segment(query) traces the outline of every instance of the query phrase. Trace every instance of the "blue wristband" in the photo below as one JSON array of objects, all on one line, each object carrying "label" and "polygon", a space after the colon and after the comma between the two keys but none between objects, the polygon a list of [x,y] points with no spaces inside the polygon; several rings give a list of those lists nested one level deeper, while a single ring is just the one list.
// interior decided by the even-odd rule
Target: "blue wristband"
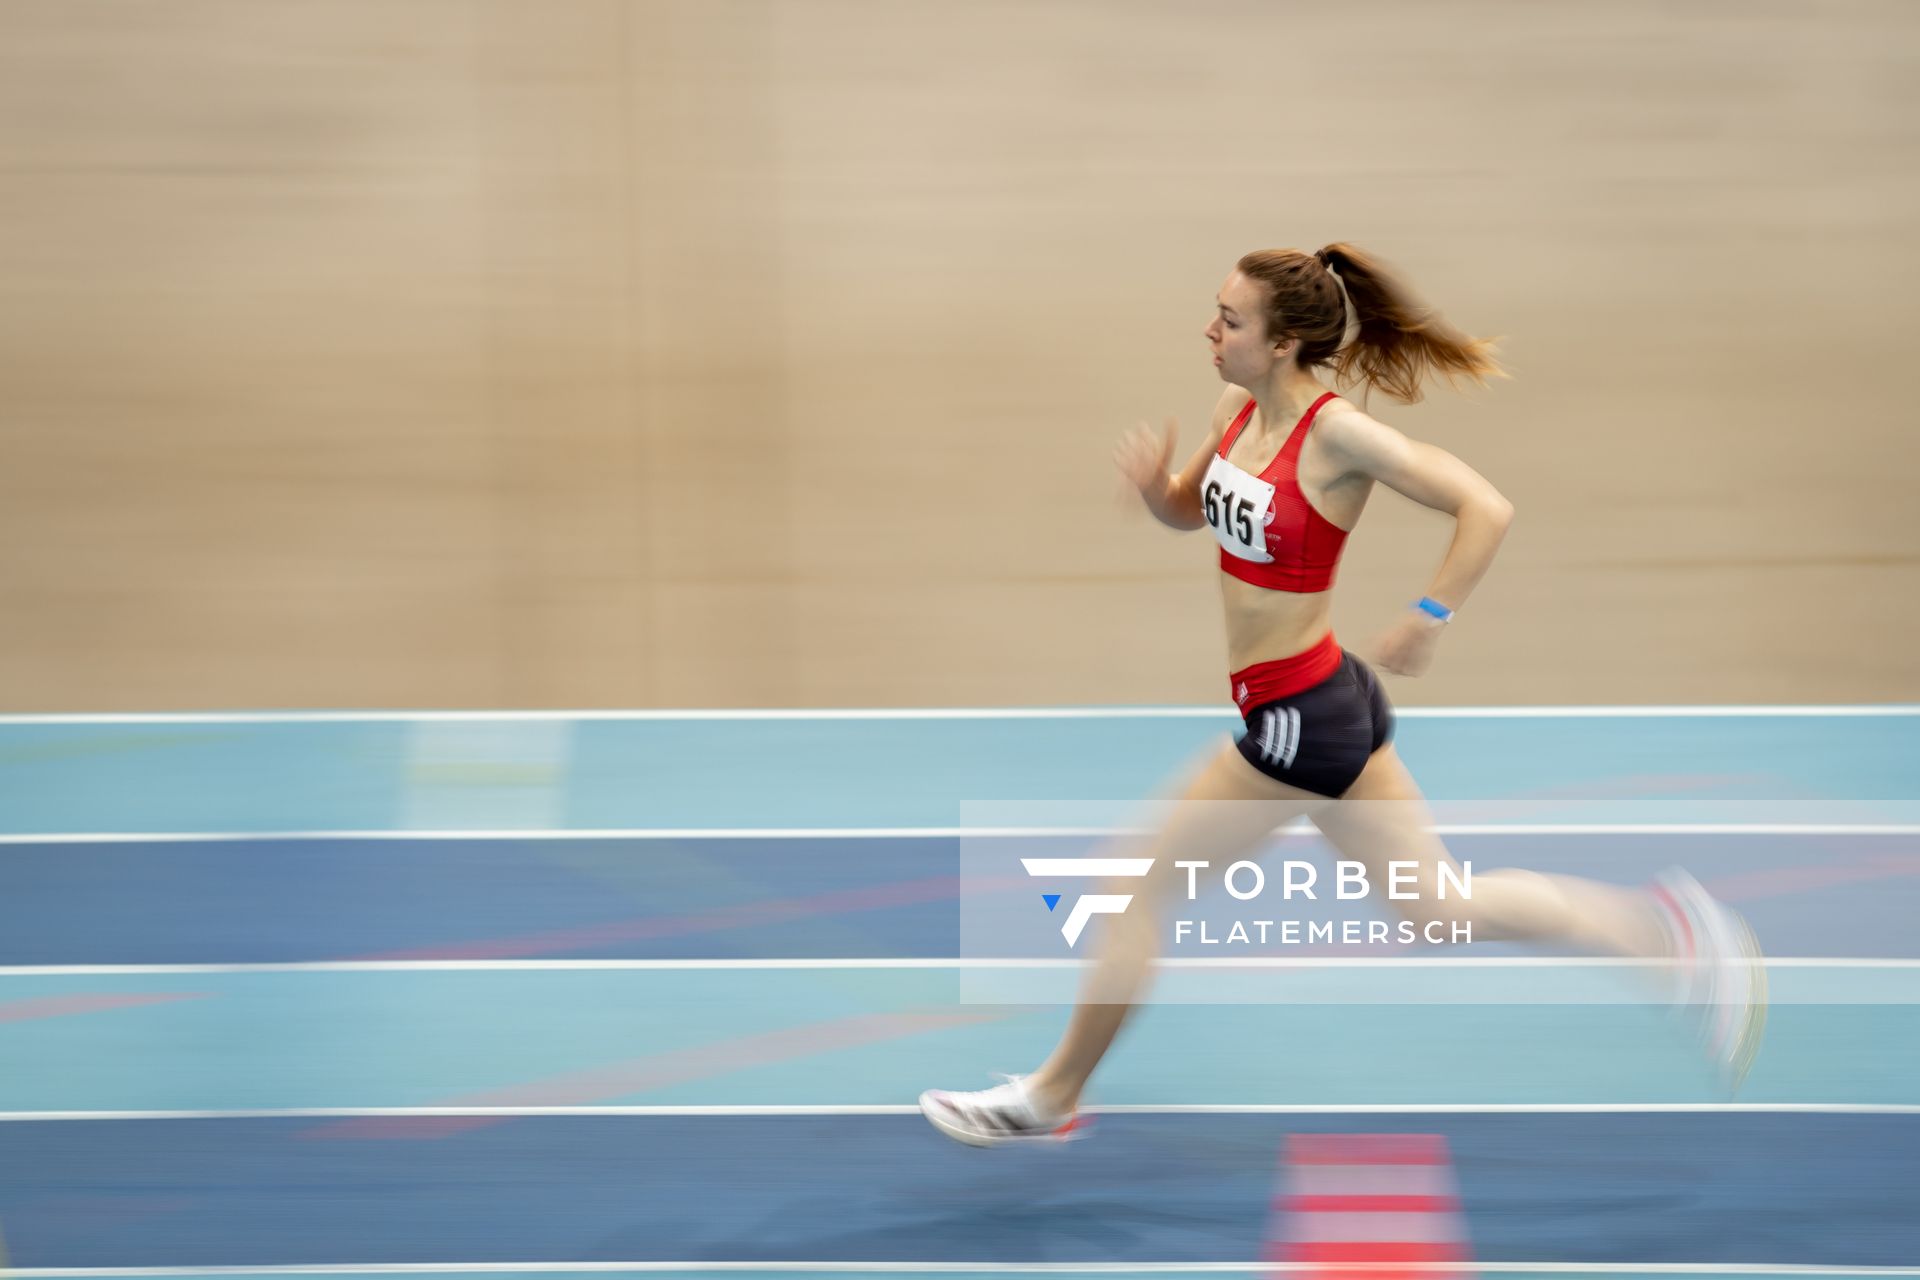
[{"label": "blue wristband", "polygon": [[1413,606],[1441,622],[1447,622],[1453,617],[1454,611],[1429,597],[1423,597]]}]

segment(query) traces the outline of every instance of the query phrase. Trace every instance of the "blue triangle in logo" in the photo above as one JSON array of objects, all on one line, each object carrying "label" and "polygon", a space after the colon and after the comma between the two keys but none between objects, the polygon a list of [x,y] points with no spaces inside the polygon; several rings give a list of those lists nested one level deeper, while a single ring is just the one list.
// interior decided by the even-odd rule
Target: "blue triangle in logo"
[{"label": "blue triangle in logo", "polygon": [[1055,909],[1061,897],[1061,894],[1043,894],[1042,896],[1050,912]]}]

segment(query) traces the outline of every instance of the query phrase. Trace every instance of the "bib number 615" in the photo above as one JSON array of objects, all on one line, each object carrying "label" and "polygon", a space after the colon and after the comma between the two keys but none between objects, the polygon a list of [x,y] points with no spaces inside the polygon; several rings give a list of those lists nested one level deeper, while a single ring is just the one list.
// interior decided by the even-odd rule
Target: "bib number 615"
[{"label": "bib number 615", "polygon": [[[1235,499],[1234,495],[1222,489],[1218,482],[1209,482],[1203,489],[1203,501],[1206,519],[1211,526],[1231,531],[1236,527],[1242,544],[1253,545],[1253,534],[1251,519],[1253,505],[1250,499],[1244,498]],[[1227,522],[1223,524],[1223,515]]]}]

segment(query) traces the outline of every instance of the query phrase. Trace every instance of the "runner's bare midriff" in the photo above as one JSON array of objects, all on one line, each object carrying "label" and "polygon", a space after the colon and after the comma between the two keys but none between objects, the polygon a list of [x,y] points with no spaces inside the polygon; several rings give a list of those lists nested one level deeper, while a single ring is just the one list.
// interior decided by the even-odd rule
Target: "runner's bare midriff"
[{"label": "runner's bare midriff", "polygon": [[1277,591],[1249,584],[1223,572],[1219,574],[1225,612],[1229,672],[1240,670],[1253,665],[1289,657],[1312,647],[1329,631],[1332,592],[1305,594]]}]

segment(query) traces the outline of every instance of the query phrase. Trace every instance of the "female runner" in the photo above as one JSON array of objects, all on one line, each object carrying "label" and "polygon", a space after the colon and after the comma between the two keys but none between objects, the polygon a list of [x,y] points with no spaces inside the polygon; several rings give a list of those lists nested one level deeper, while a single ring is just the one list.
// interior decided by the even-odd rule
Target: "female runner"
[{"label": "female runner", "polygon": [[[981,1092],[926,1091],[920,1109],[939,1130],[969,1145],[1064,1138],[1071,1131],[1082,1091],[1140,995],[1153,960],[1163,907],[1187,883],[1175,860],[1222,864],[1256,850],[1278,827],[1306,815],[1345,858],[1365,865],[1369,884],[1385,883],[1388,861],[1419,863],[1417,899],[1389,903],[1415,925],[1468,922],[1474,941],[1522,940],[1673,963],[1717,1062],[1736,1086],[1757,1050],[1765,1006],[1762,962],[1747,925],[1682,872],[1669,873],[1646,892],[1516,869],[1474,874],[1470,901],[1437,898],[1441,865],[1459,872],[1436,834],[1424,799],[1392,745],[1393,712],[1370,667],[1337,645],[1330,629],[1331,588],[1344,543],[1377,484],[1455,519],[1453,542],[1425,595],[1389,628],[1373,655],[1391,673],[1415,677],[1428,670],[1445,629],[1488,570],[1513,516],[1511,504],[1485,479],[1448,452],[1409,439],[1321,385],[1320,371],[1412,404],[1429,373],[1481,382],[1501,374],[1489,342],[1468,338],[1419,303],[1380,262],[1345,243],[1310,253],[1280,249],[1246,254],[1223,284],[1205,333],[1223,389],[1206,442],[1177,473],[1169,473],[1178,424],[1157,439],[1142,426],[1120,442],[1115,461],[1157,519],[1180,531],[1210,527],[1219,545],[1232,695],[1246,732],[1201,761],[1143,853],[1154,858],[1149,876],[1114,887],[1135,902],[1108,925],[1063,1038],[1037,1070]],[[1345,346],[1350,302],[1356,329]]]}]

